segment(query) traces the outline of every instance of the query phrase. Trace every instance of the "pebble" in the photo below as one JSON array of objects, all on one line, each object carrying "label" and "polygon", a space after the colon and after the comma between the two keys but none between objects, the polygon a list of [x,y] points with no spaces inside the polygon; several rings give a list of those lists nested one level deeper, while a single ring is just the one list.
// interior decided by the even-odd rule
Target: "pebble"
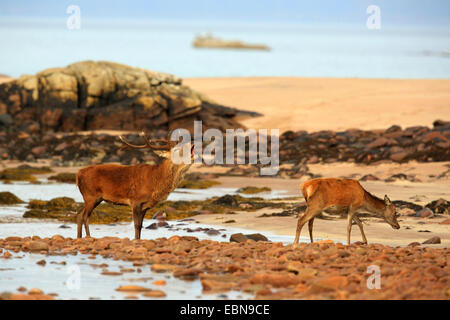
[{"label": "pebble", "polygon": [[116,291],[129,292],[143,292],[150,291],[151,289],[136,285],[123,285],[116,289]]},{"label": "pebble", "polygon": [[166,293],[164,291],[160,290],[153,290],[146,292],[142,295],[146,297],[158,298],[165,297],[166,295]]}]

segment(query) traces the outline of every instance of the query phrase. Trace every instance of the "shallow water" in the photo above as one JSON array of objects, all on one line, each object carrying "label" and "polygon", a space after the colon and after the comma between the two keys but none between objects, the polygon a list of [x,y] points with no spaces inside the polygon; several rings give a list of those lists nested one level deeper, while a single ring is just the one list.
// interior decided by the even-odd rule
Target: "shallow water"
[{"label": "shallow water", "polygon": [[[10,206],[0,206],[0,238],[11,236],[26,236],[37,235],[41,237],[50,237],[57,234],[67,237],[76,237],[76,224],[70,223],[65,224],[61,221],[24,218],[22,217],[27,209],[25,204]],[[175,235],[183,235],[194,236],[200,239],[208,239],[218,241],[228,241],[231,234],[240,232],[245,233],[254,233],[259,231],[225,227],[219,227],[196,223],[191,219],[184,221],[168,221],[170,228],[161,227],[155,230],[145,229],[148,225],[158,221],[150,219],[144,219],[142,234],[142,239],[153,239]],[[10,191],[26,202],[31,199],[48,200],[57,197],[65,196],[73,198],[77,201],[83,201],[77,188],[74,184],[56,183],[44,183],[39,185],[35,184],[16,182],[12,184],[0,183],[0,191]],[[216,196],[222,196],[226,194],[238,194],[236,188],[210,188],[201,190],[185,189],[177,189],[169,195],[168,200],[178,201],[183,200],[203,200]],[[113,236],[134,238],[134,228],[133,223],[122,222],[108,225],[90,224],[91,236],[96,237]],[[275,190],[255,195],[267,199],[281,198],[290,194],[283,190]],[[294,237],[263,233],[272,241],[287,243],[291,243]],[[192,232],[185,229],[196,229],[199,228],[211,228],[221,230],[219,235],[207,235],[204,231]]]},{"label": "shallow water", "polygon": [[[233,291],[222,294],[203,294],[200,280],[186,281],[177,279],[168,274],[153,273],[148,266],[141,267],[141,272],[124,273],[119,276],[111,276],[101,275],[102,268],[94,268],[92,264],[108,264],[107,271],[120,271],[119,267],[132,268],[132,263],[98,257],[92,261],[87,255],[48,256],[22,252],[14,254],[12,259],[0,259],[0,291],[16,292],[18,287],[24,286],[28,289],[39,288],[46,293],[57,293],[56,299],[123,299],[128,295],[135,294],[118,292],[114,290],[122,285],[131,284],[162,290],[168,295],[165,299],[247,299],[253,295]],[[36,235],[42,238],[58,234],[64,237],[76,238],[76,224],[52,220],[30,219],[22,218],[27,204],[11,206],[0,206],[0,238],[15,236],[23,237]],[[205,239],[228,242],[233,233],[256,233],[259,231],[209,225],[198,223],[193,219],[167,221],[170,227],[161,227],[157,229],[145,229],[145,227],[157,221],[152,219],[145,219],[142,234],[143,239],[169,238],[174,235],[185,236],[194,236],[201,240]],[[0,191],[10,191],[26,202],[32,199],[48,200],[55,197],[66,196],[82,201],[80,194],[74,184],[43,184],[39,185],[24,183],[4,184],[0,183]],[[236,194],[237,189],[221,188],[211,188],[202,190],[177,190],[169,196],[169,200],[202,200],[215,196],[221,196],[227,194]],[[134,227],[132,222],[106,225],[90,224],[91,235],[96,238],[109,236],[134,238]],[[80,289],[72,289],[66,284],[71,275],[72,268],[80,268]],[[292,243],[294,238],[290,236],[282,236],[264,232],[263,234],[272,242]],[[268,199],[288,196],[285,191],[273,191],[256,195]],[[163,279],[168,283],[162,287],[154,286],[152,281]],[[205,229],[219,230],[219,235],[208,235]],[[46,259],[46,266],[40,266],[35,262]],[[204,230],[191,232],[199,227]],[[141,299],[152,299],[141,296],[137,294]],[[66,265],[56,264],[65,261]],[[308,241],[305,237],[302,241]]]},{"label": "shallow water", "polygon": [[[7,191],[14,193],[17,196],[24,201],[28,201],[32,199],[45,200],[49,200],[53,198],[66,196],[74,199],[78,202],[82,202],[83,200],[80,192],[75,184],[59,183],[49,183],[45,180],[41,180],[42,184],[32,184],[24,182],[16,182],[9,184],[0,183],[0,192]],[[202,189],[176,189],[169,195],[168,200],[175,201],[186,200],[184,201],[201,200],[217,196],[222,196],[226,194],[238,194],[236,188],[214,188]],[[269,192],[260,193],[252,196],[267,199],[279,198],[288,196],[287,191],[281,190],[273,190]],[[244,197],[250,197],[250,196],[243,194],[239,194]]]},{"label": "shallow water", "polygon": [[[18,253],[9,259],[2,259],[0,263],[0,291],[17,292],[18,287],[23,286],[28,289],[39,288],[46,294],[51,293],[57,293],[56,299],[123,299],[129,295],[135,295],[142,299],[150,299],[139,294],[115,291],[119,287],[123,285],[137,285],[152,289],[163,290],[167,296],[159,299],[249,299],[251,295],[235,291],[226,292],[225,295],[219,294],[203,294],[200,280],[188,281],[180,280],[168,274],[151,272],[149,265],[141,267],[133,267],[131,262],[106,259],[99,256],[94,259],[88,259],[88,255],[46,256],[40,254]],[[95,265],[108,264],[106,270],[119,272],[121,268],[134,269],[136,272],[127,272],[117,276],[100,275],[104,269]],[[157,280],[166,280],[166,286],[153,285],[152,282]],[[46,259],[46,265],[42,266],[35,263],[42,259]],[[61,265],[63,261],[67,265]]]}]

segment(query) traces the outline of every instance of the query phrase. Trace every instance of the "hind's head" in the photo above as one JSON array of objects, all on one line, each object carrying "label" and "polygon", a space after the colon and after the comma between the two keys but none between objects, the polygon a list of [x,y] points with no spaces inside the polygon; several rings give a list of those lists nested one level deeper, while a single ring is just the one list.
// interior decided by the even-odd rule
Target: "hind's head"
[{"label": "hind's head", "polygon": [[400,229],[400,226],[396,218],[400,215],[396,212],[396,208],[395,206],[388,197],[389,196],[385,195],[384,200],[385,203],[384,216],[385,221],[392,226],[392,228],[396,229]]}]

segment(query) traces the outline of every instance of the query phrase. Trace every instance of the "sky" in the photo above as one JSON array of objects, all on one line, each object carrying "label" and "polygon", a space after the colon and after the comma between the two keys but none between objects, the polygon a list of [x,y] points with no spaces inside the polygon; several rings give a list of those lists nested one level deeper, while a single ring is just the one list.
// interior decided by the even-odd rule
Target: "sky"
[{"label": "sky", "polygon": [[444,0],[289,0],[126,0],[68,0],[0,0],[0,16],[15,16],[40,18],[53,17],[67,18],[66,8],[70,5],[78,5],[84,18],[125,19],[164,19],[187,20],[209,20],[255,22],[264,22],[279,21],[296,23],[333,25],[334,24],[359,24],[367,19],[366,8],[371,5],[376,5],[380,7],[383,26],[393,26],[450,27],[450,0]]}]

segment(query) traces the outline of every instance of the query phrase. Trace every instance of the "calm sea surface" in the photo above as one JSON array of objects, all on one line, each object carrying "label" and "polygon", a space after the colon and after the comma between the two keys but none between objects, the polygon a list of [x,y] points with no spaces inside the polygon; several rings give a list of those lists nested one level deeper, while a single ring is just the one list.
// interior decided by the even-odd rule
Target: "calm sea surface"
[{"label": "calm sea surface", "polygon": [[[64,66],[80,60],[107,60],[175,74],[182,77],[274,76],[387,78],[450,78],[450,33],[448,29],[382,28],[376,31],[366,29],[365,25],[349,27],[318,27],[289,24],[249,24],[225,22],[132,21],[81,20],[81,30],[68,30],[65,20],[36,20],[0,17],[0,37],[2,41],[0,52],[0,73],[16,77],[22,74],[32,74],[49,67]],[[269,52],[244,50],[195,49],[190,45],[196,34],[210,32],[214,35],[225,39],[267,44],[273,49]]]}]

